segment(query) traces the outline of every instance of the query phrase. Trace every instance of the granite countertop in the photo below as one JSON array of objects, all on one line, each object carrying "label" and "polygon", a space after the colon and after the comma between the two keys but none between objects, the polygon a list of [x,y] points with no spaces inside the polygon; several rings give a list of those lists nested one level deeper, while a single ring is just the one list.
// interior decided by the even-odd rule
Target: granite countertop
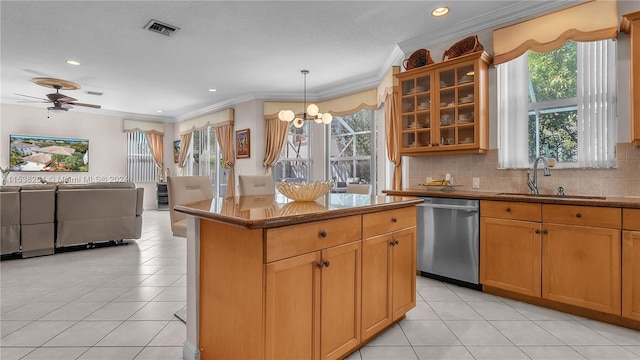
[{"label": "granite countertop", "polygon": [[498,192],[489,192],[457,190],[453,189],[446,189],[451,191],[434,190],[424,187],[418,188],[406,188],[402,190],[386,190],[382,192],[388,195],[428,197],[437,197],[456,198],[486,200],[508,201],[538,203],[570,205],[610,207],[640,208],[640,197],[617,197],[572,195],[568,194],[564,196],[540,194],[540,195],[521,194]]},{"label": "granite countertop", "polygon": [[251,229],[264,228],[270,228],[361,214],[412,206],[423,202],[423,200],[412,196],[403,195],[375,196],[356,194],[332,193],[319,198],[314,202],[294,202],[280,194],[268,196],[243,196],[206,200],[184,205],[178,205],[173,208],[179,212],[209,220],[222,222]]}]

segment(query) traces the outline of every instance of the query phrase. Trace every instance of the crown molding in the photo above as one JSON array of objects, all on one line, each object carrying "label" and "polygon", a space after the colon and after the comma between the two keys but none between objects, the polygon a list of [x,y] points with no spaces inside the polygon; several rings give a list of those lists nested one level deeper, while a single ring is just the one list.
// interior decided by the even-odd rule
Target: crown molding
[{"label": "crown molding", "polygon": [[430,46],[454,39],[465,37],[474,32],[481,30],[506,26],[513,22],[523,21],[538,15],[545,14],[550,12],[577,5],[586,1],[524,1],[513,3],[506,2],[502,8],[486,14],[475,16],[457,24],[453,32],[451,27],[444,27],[440,30],[398,43],[398,45],[405,53],[409,53],[419,48]]}]

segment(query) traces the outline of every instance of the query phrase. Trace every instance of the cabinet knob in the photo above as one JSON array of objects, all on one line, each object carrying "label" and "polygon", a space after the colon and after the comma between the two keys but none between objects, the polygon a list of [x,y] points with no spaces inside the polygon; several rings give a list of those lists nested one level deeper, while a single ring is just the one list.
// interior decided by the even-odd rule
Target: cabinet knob
[{"label": "cabinet knob", "polygon": [[576,216],[577,218],[581,218],[582,216],[582,214],[581,213],[577,213]]},{"label": "cabinet knob", "polygon": [[399,244],[399,241],[398,240],[394,240],[394,244],[397,245]]},{"label": "cabinet knob", "polygon": [[507,207],[509,208],[506,208],[506,212],[510,213],[511,212],[511,208]]},{"label": "cabinet knob", "polygon": [[322,269],[324,267],[324,263],[323,262],[319,262],[316,266],[320,269]]},{"label": "cabinet knob", "polygon": [[544,234],[548,234],[548,230],[545,229],[541,232]]},{"label": "cabinet knob", "polygon": [[321,238],[325,238],[327,235],[326,231],[322,230],[319,234],[319,235]]},{"label": "cabinet knob", "polygon": [[329,267],[330,266],[330,262],[327,260],[326,259],[323,263],[325,267]]},{"label": "cabinet knob", "polygon": [[538,229],[536,229],[535,232],[536,234],[540,234],[542,232]]},{"label": "cabinet knob", "polygon": [[394,217],[391,219],[392,223],[397,223],[398,219],[395,217]]}]

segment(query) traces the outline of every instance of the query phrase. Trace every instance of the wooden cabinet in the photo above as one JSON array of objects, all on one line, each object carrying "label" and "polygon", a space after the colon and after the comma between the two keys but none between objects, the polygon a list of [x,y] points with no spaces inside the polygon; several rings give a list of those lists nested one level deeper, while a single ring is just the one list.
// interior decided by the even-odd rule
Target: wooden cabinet
[{"label": "wooden cabinet", "polygon": [[362,251],[362,340],[365,341],[403,316],[409,310],[415,306],[416,298],[415,280],[416,272],[416,209],[412,207],[363,215],[363,232],[367,237],[363,240]]},{"label": "wooden cabinet", "polygon": [[542,298],[616,315],[621,315],[621,210],[617,208],[603,208],[542,204],[543,222],[542,251]]},{"label": "wooden cabinet", "polygon": [[360,344],[361,245],[360,240],[346,244],[332,247],[319,251],[273,262],[266,265],[266,359],[338,359]]},{"label": "wooden cabinet", "polygon": [[541,204],[536,204],[494,201],[481,201],[480,242],[480,280],[481,284],[535,297],[541,297]]},{"label": "wooden cabinet", "polygon": [[429,155],[440,153],[486,153],[489,145],[488,130],[489,123],[488,112],[488,66],[493,59],[485,52],[477,52],[450,60],[406,71],[395,75],[400,81],[400,93],[398,97],[399,144],[401,144],[401,154],[406,156]]},{"label": "wooden cabinet", "polygon": [[622,252],[622,316],[631,319],[640,321],[640,209],[623,209],[623,227]]},{"label": "wooden cabinet", "polygon": [[630,121],[631,125],[631,141],[634,146],[640,146],[640,11],[623,15],[621,21],[620,27],[621,31],[630,34],[630,95],[631,117]]}]

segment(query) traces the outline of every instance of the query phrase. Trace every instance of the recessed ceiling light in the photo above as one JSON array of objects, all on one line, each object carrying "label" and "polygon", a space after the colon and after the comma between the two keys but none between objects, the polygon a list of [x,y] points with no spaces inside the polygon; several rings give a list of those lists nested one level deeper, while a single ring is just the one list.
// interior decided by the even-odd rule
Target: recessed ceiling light
[{"label": "recessed ceiling light", "polygon": [[157,113],[161,113],[164,111],[160,110],[156,110]]},{"label": "recessed ceiling light", "polygon": [[439,7],[432,10],[431,15],[435,17],[438,17],[443,16],[449,13],[450,9],[447,7]]},{"label": "recessed ceiling light", "polygon": [[209,88],[208,91],[211,92],[215,92],[218,90],[211,88]]},{"label": "recessed ceiling light", "polygon": [[73,60],[67,60],[66,63],[71,65],[78,66],[80,65],[80,62]]}]

